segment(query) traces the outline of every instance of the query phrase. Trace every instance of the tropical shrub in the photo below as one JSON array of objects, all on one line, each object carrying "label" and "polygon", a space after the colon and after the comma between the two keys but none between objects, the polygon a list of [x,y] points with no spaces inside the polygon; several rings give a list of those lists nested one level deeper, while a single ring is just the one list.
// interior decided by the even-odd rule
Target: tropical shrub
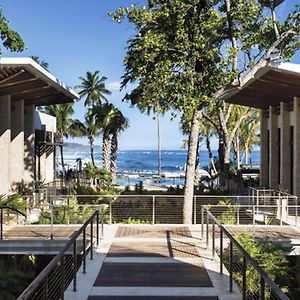
[{"label": "tropical shrub", "polygon": [[24,200],[22,196],[18,194],[15,194],[10,196],[0,195],[0,207],[3,206],[7,206],[18,210],[25,214],[26,214],[26,210],[28,206],[28,204],[26,200]]},{"label": "tropical shrub", "polygon": [[103,169],[101,169],[95,166],[91,163],[87,163],[85,166],[84,170],[88,179],[97,179],[102,181],[106,183],[106,184],[110,184],[112,181],[112,177],[111,173]]},{"label": "tropical shrub", "polygon": [[221,223],[224,224],[236,224],[237,220],[237,207],[233,205],[231,199],[223,199],[218,202],[218,206],[219,204],[225,211],[221,213],[221,214],[218,218]]},{"label": "tropical shrub", "polygon": [[[285,293],[288,292],[288,261],[279,245],[268,241],[263,241],[255,239],[250,233],[243,233],[233,236],[236,240],[254,260],[256,260],[258,263],[267,274]],[[246,279],[247,293],[248,297],[252,299],[259,298],[260,288],[260,275],[248,262],[246,273],[247,281]],[[242,271],[243,257],[240,251],[235,247],[233,247],[233,259],[235,267],[233,273],[233,279],[240,288],[242,287]],[[225,264],[229,265],[229,246],[224,252],[224,258]],[[269,289],[266,288],[266,299],[270,299],[271,295]]]}]

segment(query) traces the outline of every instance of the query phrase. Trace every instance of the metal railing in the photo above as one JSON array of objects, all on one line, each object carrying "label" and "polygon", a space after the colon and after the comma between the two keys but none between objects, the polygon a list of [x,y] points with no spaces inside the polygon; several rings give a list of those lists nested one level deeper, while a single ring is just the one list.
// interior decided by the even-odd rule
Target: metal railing
[{"label": "metal railing", "polygon": [[[180,195],[65,195],[61,196],[50,196],[50,199],[54,206],[59,206],[66,210],[67,219],[71,219],[68,216],[72,215],[72,208],[70,204],[71,199],[75,199],[77,203],[80,207],[92,208],[97,205],[102,204],[106,204],[105,215],[105,221],[110,224],[115,223],[125,223],[131,219],[150,224],[183,224],[183,213],[184,197]],[[194,196],[193,201],[193,224],[201,224],[201,205],[209,205],[214,213],[224,217],[228,211],[235,215],[234,220],[231,224],[238,224],[281,225],[297,225],[299,216],[299,207],[297,201],[297,197],[258,196],[223,196]],[[43,203],[42,207],[49,208],[49,204]]]},{"label": "metal railing", "polygon": [[[6,216],[7,224],[9,224],[11,215],[10,212],[12,212],[15,216],[16,214],[16,220],[18,223],[19,219],[19,215],[20,215],[25,218],[24,219],[26,222],[26,214],[25,214],[19,210],[8,206],[1,206],[0,209],[0,240],[3,240],[4,236],[4,224],[5,218]],[[4,213],[6,210],[6,214]]]},{"label": "metal railing", "polygon": [[[98,207],[100,208],[94,212],[78,231],[74,232],[61,250],[23,292],[17,299],[20,300],[32,300],[39,299],[48,300],[64,299],[64,292],[72,282],[74,291],[77,291],[77,273],[82,265],[82,273],[87,273],[86,258],[89,252],[90,258],[92,261],[93,259],[94,244],[99,245],[100,235],[103,236],[103,229],[102,206]],[[94,224],[96,224],[96,234],[94,231]],[[100,221],[101,223],[101,234],[100,231]]]},{"label": "metal railing", "polygon": [[[206,241],[206,246],[207,248],[211,247],[212,257],[214,257],[217,249],[216,240],[217,233],[219,240],[219,249],[218,249],[220,260],[219,271],[222,275],[224,271],[224,265],[226,266],[229,273],[229,291],[233,293],[233,286],[234,282],[237,284],[242,294],[242,300],[251,299],[257,299],[261,300],[270,299],[290,300],[273,281],[257,262],[249,254],[230,233],[210,211],[208,207],[204,206],[201,206],[201,214],[202,218],[201,227],[201,234],[202,240]],[[255,290],[249,288],[249,276],[252,280],[252,284],[256,286]],[[256,273],[257,282],[253,282],[253,272]],[[227,248],[223,247],[227,238]],[[211,243],[210,240],[209,233],[211,233]]]}]

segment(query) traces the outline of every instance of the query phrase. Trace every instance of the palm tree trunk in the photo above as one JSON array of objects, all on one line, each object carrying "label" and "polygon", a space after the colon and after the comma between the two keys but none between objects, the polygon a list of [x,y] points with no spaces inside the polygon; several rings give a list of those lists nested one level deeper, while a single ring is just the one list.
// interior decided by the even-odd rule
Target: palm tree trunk
[{"label": "palm tree trunk", "polygon": [[199,136],[200,124],[201,115],[201,111],[195,111],[193,115],[191,130],[189,135],[188,152],[186,171],[185,178],[184,200],[183,213],[183,220],[184,224],[191,224],[192,222],[193,201],[194,189],[194,182],[196,166],[197,154],[197,148]]},{"label": "palm tree trunk", "polygon": [[105,131],[104,131],[103,135],[102,146],[102,165],[104,170],[109,171],[110,167],[110,154],[109,156],[110,150],[110,140],[109,133]]},{"label": "palm tree trunk", "polygon": [[117,158],[118,142],[117,133],[115,133],[112,135],[111,144],[111,158],[110,171],[112,175],[112,183],[115,184],[116,182],[116,178],[117,162]]},{"label": "palm tree trunk", "polygon": [[64,178],[66,174],[64,161],[63,148],[62,144],[60,147],[61,159],[61,161],[62,169],[63,176]]},{"label": "palm tree trunk", "polygon": [[157,114],[157,130],[158,146],[158,176],[161,177],[161,152],[160,135],[160,115],[158,111]]},{"label": "palm tree trunk", "polygon": [[91,160],[94,167],[95,166],[94,157],[94,140],[91,136],[89,139],[90,149]]}]

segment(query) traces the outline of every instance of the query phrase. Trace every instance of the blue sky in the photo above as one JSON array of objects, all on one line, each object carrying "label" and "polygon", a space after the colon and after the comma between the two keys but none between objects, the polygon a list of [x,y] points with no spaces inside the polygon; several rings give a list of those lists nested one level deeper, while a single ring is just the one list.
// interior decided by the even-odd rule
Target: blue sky
[{"label": "blue sky", "polygon": [[[79,84],[78,76],[85,76],[86,71],[100,70],[101,74],[108,77],[107,84],[108,88],[113,90],[109,100],[119,107],[130,120],[130,128],[120,137],[120,149],[156,149],[156,122],[150,117],[142,114],[136,109],[130,108],[128,103],[121,102],[125,92],[119,92],[119,82],[124,70],[123,61],[127,39],[133,34],[132,28],[127,23],[117,24],[111,20],[107,13],[115,10],[119,7],[141,2],[129,0],[90,0],[86,1],[74,0],[53,0],[49,1],[33,0],[2,0],[1,5],[5,15],[10,21],[12,27],[20,33],[26,44],[27,50],[20,54],[10,53],[3,50],[2,56],[24,56],[35,55],[48,62],[50,72],[71,87]],[[166,114],[161,123],[162,149],[180,149],[183,137],[179,130],[179,120],[170,121],[170,116]],[[83,100],[75,104],[75,117],[82,120],[84,113]],[[283,15],[288,11],[288,7],[300,2],[295,0],[286,0],[278,14]],[[87,140],[75,139],[74,141],[87,144]],[[299,55],[292,61],[300,63]],[[212,144],[216,149],[216,141]],[[96,143],[100,143],[99,138]]]}]

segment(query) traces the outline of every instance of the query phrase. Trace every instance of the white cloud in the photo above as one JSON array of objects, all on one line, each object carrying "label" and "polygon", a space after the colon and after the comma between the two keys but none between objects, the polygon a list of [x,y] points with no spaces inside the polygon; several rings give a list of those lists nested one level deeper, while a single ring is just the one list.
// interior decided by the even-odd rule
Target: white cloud
[{"label": "white cloud", "polygon": [[[119,92],[120,90],[121,82],[114,81],[116,82],[108,82],[105,84],[106,88],[112,92]],[[127,88],[124,88],[123,92],[129,92],[134,89],[137,85],[137,84],[128,83],[126,87]]]},{"label": "white cloud", "polygon": [[114,91],[119,91],[120,89],[120,82],[116,82],[118,81],[114,82],[109,82],[105,84],[107,89],[113,92]]}]

